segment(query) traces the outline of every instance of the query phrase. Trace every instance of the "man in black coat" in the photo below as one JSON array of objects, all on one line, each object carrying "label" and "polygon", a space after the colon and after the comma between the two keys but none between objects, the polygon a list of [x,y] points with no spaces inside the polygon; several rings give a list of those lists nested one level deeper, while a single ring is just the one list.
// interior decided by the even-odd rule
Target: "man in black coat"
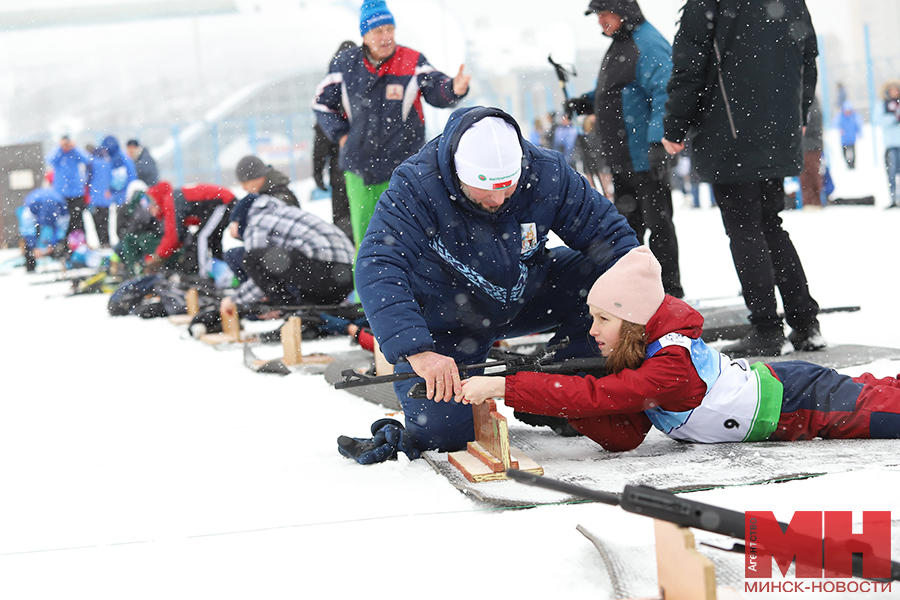
[{"label": "man in black coat", "polygon": [[783,177],[799,175],[803,166],[801,140],[816,87],[816,35],[804,0],[782,0],[778,2],[727,0],[687,0],[673,46],[673,71],[668,86],[663,143],[669,153],[679,153],[689,135],[701,180],[712,182],[753,329],[744,339],[723,349],[724,354],[734,357],[781,354],[785,340],[782,320],[777,311],[775,285],[782,296],[787,323],[793,328],[789,338],[796,350],[814,350],[826,346],[817,321],[818,305],[809,292],[807,280],[796,250],[778,215],[784,207]]},{"label": "man in black coat", "polygon": [[136,173],[138,179],[145,182],[149,186],[155,185],[159,182],[158,169],[155,160],[151,155],[147,149],[141,146],[137,139],[130,139],[126,145],[126,152],[135,164]]}]

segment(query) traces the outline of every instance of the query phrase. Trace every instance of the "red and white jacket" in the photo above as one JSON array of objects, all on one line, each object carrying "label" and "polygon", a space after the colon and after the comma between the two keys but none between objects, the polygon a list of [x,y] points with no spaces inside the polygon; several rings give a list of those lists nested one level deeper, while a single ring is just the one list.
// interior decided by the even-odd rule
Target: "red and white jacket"
[{"label": "red and white jacket", "polygon": [[359,175],[367,186],[389,181],[394,169],[406,159],[421,149],[425,141],[425,118],[421,100],[441,109],[456,105],[462,97],[453,92],[453,79],[432,67],[421,53],[406,47],[397,45],[394,54],[376,68],[366,57],[363,47],[355,47],[336,54],[330,66],[329,72],[317,87],[313,107],[318,123],[329,139],[336,144],[345,133],[349,137],[340,152],[340,169]]},{"label": "red and white jacket", "polygon": [[[161,259],[167,259],[183,244],[179,233],[180,227],[200,224],[195,220],[191,220],[192,216],[188,215],[181,224],[177,223],[176,211],[173,188],[169,182],[162,181],[150,188],[147,192],[156,202],[160,212],[158,218],[163,224],[164,232],[155,252]],[[186,202],[197,202],[212,201],[223,204],[231,202],[236,196],[227,188],[212,184],[197,184],[179,188]]]},{"label": "red and white jacket", "polygon": [[[606,377],[553,375],[524,371],[506,378],[505,403],[520,412],[566,417],[574,428],[610,451],[624,451],[636,448],[644,439],[652,425],[644,410],[658,406],[669,411],[688,411],[700,405],[707,391],[706,383],[698,376],[687,349],[674,345],[664,347],[634,370],[627,369]],[[661,306],[646,325],[647,341],[653,341],[673,331],[694,339],[701,337],[703,316],[684,302],[667,294]]]}]

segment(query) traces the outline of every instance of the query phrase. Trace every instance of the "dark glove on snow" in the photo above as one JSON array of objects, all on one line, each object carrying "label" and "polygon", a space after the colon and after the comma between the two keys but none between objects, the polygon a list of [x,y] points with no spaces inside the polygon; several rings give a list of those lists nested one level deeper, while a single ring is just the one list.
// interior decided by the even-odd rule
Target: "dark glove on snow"
[{"label": "dark glove on snow", "polygon": [[323,312],[318,315],[322,322],[318,326],[319,330],[324,333],[334,335],[347,335],[347,328],[351,323],[349,320],[334,316],[324,312]]},{"label": "dark glove on snow", "polygon": [[669,182],[671,178],[672,166],[672,156],[668,154],[662,143],[651,143],[649,147],[648,156],[651,176],[658,181]]},{"label": "dark glove on snow", "polygon": [[413,438],[406,431],[401,423],[393,419],[385,418],[374,422],[370,429],[374,438],[354,438],[342,435],[338,439],[339,452],[344,456],[356,460],[359,464],[368,465],[396,459],[398,451],[402,451],[411,460],[418,458],[420,453],[415,447]]},{"label": "dark glove on snow", "polygon": [[583,115],[593,113],[593,104],[584,96],[580,96],[578,97],[567,100],[564,105],[567,114],[572,114]]}]

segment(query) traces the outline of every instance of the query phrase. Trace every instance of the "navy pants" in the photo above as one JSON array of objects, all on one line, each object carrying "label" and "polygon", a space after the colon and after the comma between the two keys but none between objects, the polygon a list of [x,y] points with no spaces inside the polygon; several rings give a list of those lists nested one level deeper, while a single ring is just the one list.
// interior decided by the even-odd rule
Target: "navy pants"
[{"label": "navy pants", "polygon": [[[433,333],[437,353],[452,357],[458,362],[473,364],[485,362],[492,344],[498,340],[555,330],[555,334],[548,344],[554,344],[569,336],[570,344],[555,354],[554,360],[598,356],[597,348],[588,331],[592,323],[586,302],[587,292],[603,271],[581,253],[567,248],[553,248],[552,252],[551,267],[543,286],[524,300],[521,311],[507,324],[464,333]],[[435,449],[442,451],[454,451],[464,449],[468,441],[474,440],[474,427],[472,407],[452,401],[446,403],[408,398],[408,392],[421,378],[394,383],[394,387],[404,411],[407,431],[414,437],[419,450]],[[395,373],[412,372],[412,368],[407,362],[395,364]],[[469,376],[479,374],[470,370]]]},{"label": "navy pants", "polygon": [[769,364],[770,369],[785,387],[781,417],[776,432],[769,437],[773,440],[800,440],[817,438],[867,438],[900,439],[900,380],[893,377],[877,378],[868,373],[855,377],[840,374],[831,369],[803,361],[787,361]]}]

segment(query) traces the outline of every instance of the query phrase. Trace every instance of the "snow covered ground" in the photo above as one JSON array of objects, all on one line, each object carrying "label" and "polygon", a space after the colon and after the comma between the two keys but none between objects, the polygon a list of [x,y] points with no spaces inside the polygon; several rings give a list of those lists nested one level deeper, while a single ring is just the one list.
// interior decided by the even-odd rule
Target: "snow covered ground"
[{"label": "snow covered ground", "polygon": [[[242,365],[240,350],[216,350],[188,337],[184,330],[165,320],[106,316],[106,295],[46,298],[66,292],[67,284],[31,285],[50,276],[18,273],[0,276],[3,392],[0,402],[0,598],[7,600],[74,598],[104,599],[489,597],[501,594],[519,598],[612,598],[612,586],[596,550],[575,528],[580,524],[614,543],[647,548],[653,541],[651,520],[593,503],[514,510],[487,509],[457,492],[422,459],[362,467],[338,455],[335,440],[339,434],[363,435],[385,409],[328,386],[321,376],[294,374],[283,378],[252,373]],[[822,315],[822,329],[829,342],[897,346],[897,233],[900,229],[900,211],[887,211],[886,180],[864,139],[855,173],[832,161],[838,196],[876,195],[877,207],[830,207],[820,211],[787,211],[782,215],[804,261],[814,295],[822,306],[861,305],[860,312]],[[693,493],[688,497],[738,510],[771,510],[788,521],[796,510],[852,510],[858,522],[863,510],[890,510],[900,516],[900,469],[866,469],[866,456],[859,456],[859,471],[779,484],[747,486]],[[735,297],[739,289],[717,208],[686,209],[678,195],[676,217],[684,285],[689,298]],[[845,371],[897,375],[900,362],[879,362]],[[304,346],[306,351],[351,349],[348,341],[332,340]],[[308,209],[327,215],[327,202],[305,202]],[[814,467],[820,442],[810,443],[809,465]],[[775,595],[747,593],[746,598],[769,598]],[[16,253],[0,250],[0,262]]]}]

